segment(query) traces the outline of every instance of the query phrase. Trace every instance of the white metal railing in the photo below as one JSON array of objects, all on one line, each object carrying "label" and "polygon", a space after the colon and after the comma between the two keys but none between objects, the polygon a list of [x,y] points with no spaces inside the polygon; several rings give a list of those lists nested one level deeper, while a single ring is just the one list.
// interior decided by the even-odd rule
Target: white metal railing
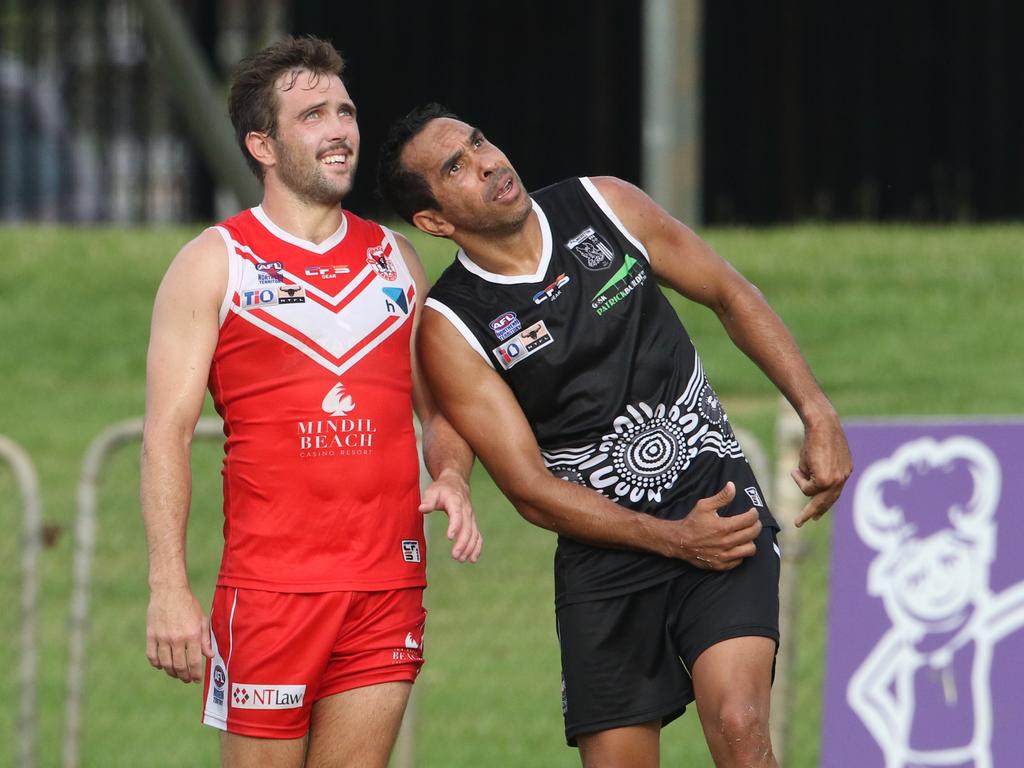
[{"label": "white metal railing", "polygon": [[[63,768],[78,768],[81,738],[84,670],[88,631],[92,567],[96,538],[98,481],[107,457],[123,444],[141,439],[143,419],[137,418],[115,423],[103,431],[88,445],[77,488],[71,601],[68,634],[68,668],[66,686]],[[794,599],[796,543],[792,536],[792,517],[803,505],[797,488],[794,496],[788,472],[795,465],[803,430],[785,403],[779,414],[777,472],[773,475],[769,470],[768,457],[761,443],[748,430],[735,430],[754,473],[758,477],[766,496],[773,501],[773,510],[784,530],[779,534],[783,550],[791,556],[784,559],[780,589],[780,629],[783,637],[773,692],[773,738],[777,754],[784,755],[786,722],[789,714],[790,673],[795,615]],[[21,768],[34,768],[35,654],[34,613],[38,595],[37,562],[42,529],[37,482],[26,455],[0,436],[0,452],[15,466],[25,503],[25,525],[23,615],[28,617],[31,606],[31,620],[23,619],[22,642],[22,689]],[[414,763],[414,730],[417,717],[417,696],[411,698],[391,762],[395,768],[410,768]],[[222,422],[215,418],[202,418],[196,426],[196,438],[223,438]]]},{"label": "white metal railing", "polygon": [[[88,629],[88,618],[93,554],[95,550],[95,540],[98,479],[107,456],[124,443],[141,439],[143,426],[141,417],[115,423],[100,433],[89,445],[84,459],[77,489],[71,600],[68,634],[68,667],[66,689],[63,761],[64,768],[77,768],[79,764],[84,670]],[[214,418],[202,418],[197,425],[194,436],[204,438],[223,437],[222,421]]]},{"label": "white metal railing", "polygon": [[773,515],[782,527],[777,537],[782,554],[779,589],[780,613],[779,618],[780,642],[776,662],[776,673],[772,691],[771,737],[775,754],[780,765],[787,765],[788,735],[792,716],[794,676],[796,662],[798,606],[798,571],[806,549],[793,522],[807,501],[789,473],[799,466],[799,458],[804,434],[802,422],[786,400],[780,398],[775,431],[776,460],[772,503]]},{"label": "white metal railing", "polygon": [[22,576],[21,593],[20,657],[18,677],[20,693],[19,700],[17,765],[21,768],[34,768],[36,761],[35,749],[37,694],[36,681],[37,661],[36,630],[39,596],[39,557],[42,541],[42,516],[38,477],[30,458],[22,448],[7,437],[0,435],[0,455],[12,468],[22,502],[21,565]]}]

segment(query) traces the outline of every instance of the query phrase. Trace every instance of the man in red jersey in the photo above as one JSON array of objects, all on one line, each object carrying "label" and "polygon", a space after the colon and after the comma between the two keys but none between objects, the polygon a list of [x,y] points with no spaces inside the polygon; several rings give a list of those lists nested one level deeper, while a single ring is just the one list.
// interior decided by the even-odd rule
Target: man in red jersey
[{"label": "man in red jersey", "polygon": [[[427,282],[415,252],[404,237],[342,209],[340,202],[352,187],[360,142],[355,108],[341,77],[344,63],[332,45],[314,38],[288,38],[242,62],[231,87],[230,112],[239,143],[264,188],[263,202],[203,232],[178,253],[160,285],[154,308],[147,368],[147,403],[141,467],[141,498],[150,558],[147,655],[152,665],[187,683],[205,678],[203,721],[221,730],[221,759],[224,766],[386,766],[413,682],[422,663],[425,567],[422,512],[445,509],[454,559],[477,561],[482,542],[467,495],[472,452],[437,411],[420,379],[412,340]],[[188,585],[184,553],[190,497],[190,442],[207,386],[224,421],[224,552],[209,620]],[[420,499],[413,406],[422,422],[424,460],[434,480]]]}]

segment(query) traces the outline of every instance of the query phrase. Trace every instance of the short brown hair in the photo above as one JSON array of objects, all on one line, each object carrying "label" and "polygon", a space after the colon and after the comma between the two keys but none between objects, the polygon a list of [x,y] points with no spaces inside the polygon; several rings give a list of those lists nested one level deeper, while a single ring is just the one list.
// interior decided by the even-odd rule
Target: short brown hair
[{"label": "short brown hair", "polygon": [[317,75],[336,75],[340,78],[344,70],[344,60],[331,43],[312,36],[296,37],[289,36],[242,60],[234,71],[229,96],[229,112],[238,143],[250,167],[261,182],[264,177],[265,169],[249,152],[245,142],[247,134],[256,131],[276,138],[278,106],[275,85],[282,74],[290,73],[293,79],[286,85],[285,90],[292,88],[299,72],[305,70]]},{"label": "short brown hair", "polygon": [[379,151],[377,184],[379,194],[406,222],[412,223],[413,214],[425,210],[439,210],[440,206],[427,181],[422,175],[405,167],[401,160],[404,149],[425,127],[430,121],[440,118],[459,119],[457,115],[439,103],[431,103],[424,106],[415,108],[391,125]]}]

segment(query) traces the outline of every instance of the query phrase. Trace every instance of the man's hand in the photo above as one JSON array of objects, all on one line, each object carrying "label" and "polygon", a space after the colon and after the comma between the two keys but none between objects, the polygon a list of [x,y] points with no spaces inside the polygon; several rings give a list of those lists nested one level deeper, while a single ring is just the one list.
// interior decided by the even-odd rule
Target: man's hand
[{"label": "man's hand", "polygon": [[445,471],[424,490],[419,509],[421,513],[427,514],[435,510],[443,510],[448,515],[449,521],[446,537],[453,542],[451,557],[460,562],[476,562],[481,554],[483,538],[477,527],[474,511],[469,496],[469,486],[456,472]]},{"label": "man's hand", "polygon": [[206,658],[213,657],[210,623],[195,597],[187,587],[170,590],[152,590],[147,615],[147,657],[152,666],[185,683],[202,681]]},{"label": "man's hand", "polygon": [[729,481],[719,492],[712,497],[701,499],[687,517],[672,523],[679,529],[679,538],[672,556],[683,559],[699,568],[722,571],[734,568],[745,558],[754,555],[756,551],[754,541],[761,531],[762,527],[757,511],[753,508],[739,515],[723,517],[718,514],[718,510],[728,505],[735,497],[735,485]]},{"label": "man's hand", "polygon": [[803,494],[811,498],[795,521],[795,526],[800,527],[809,519],[818,520],[829,510],[836,501],[853,469],[852,460],[846,438],[837,415],[833,414],[824,420],[805,427],[805,435],[800,457],[799,467],[790,473]]}]

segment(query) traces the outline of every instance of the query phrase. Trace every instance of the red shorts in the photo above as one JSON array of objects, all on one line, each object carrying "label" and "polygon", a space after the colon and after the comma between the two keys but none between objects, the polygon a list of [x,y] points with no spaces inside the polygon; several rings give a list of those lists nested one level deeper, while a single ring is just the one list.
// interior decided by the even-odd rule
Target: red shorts
[{"label": "red shorts", "polygon": [[423,588],[370,592],[282,593],[218,586],[211,611],[213,658],[206,663],[203,723],[231,732],[255,737],[290,739],[307,734],[312,703],[324,697],[355,688],[395,681],[414,681],[423,662],[422,649],[426,612],[422,605]]}]

